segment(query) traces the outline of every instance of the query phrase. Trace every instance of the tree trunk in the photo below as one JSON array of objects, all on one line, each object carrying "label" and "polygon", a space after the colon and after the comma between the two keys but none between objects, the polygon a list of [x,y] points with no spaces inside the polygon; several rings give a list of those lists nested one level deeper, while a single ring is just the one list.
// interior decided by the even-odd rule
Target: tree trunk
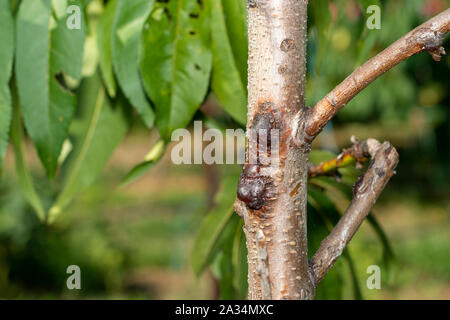
[{"label": "tree trunk", "polygon": [[245,221],[244,229],[247,238],[249,273],[249,299],[310,299],[314,297],[314,289],[308,268],[307,234],[306,225],[306,192],[309,153],[310,147],[309,143],[304,143],[304,130],[298,126],[304,124],[307,111],[305,104],[306,46],[307,0],[248,0],[249,69],[248,91],[249,97],[247,135],[250,146],[254,141],[260,158],[268,155],[261,145],[261,138],[257,139],[250,132],[267,129],[269,138],[276,129],[279,134],[279,160],[278,167],[268,167],[259,161],[255,164],[248,162],[253,150],[247,147],[247,160],[239,183],[238,198],[235,205],[236,211]]}]

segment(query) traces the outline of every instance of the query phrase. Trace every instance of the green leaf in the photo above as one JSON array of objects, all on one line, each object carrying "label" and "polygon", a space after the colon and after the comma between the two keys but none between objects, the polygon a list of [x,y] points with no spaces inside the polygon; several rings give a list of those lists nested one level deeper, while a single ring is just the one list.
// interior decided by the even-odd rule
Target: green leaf
[{"label": "green leaf", "polygon": [[11,72],[13,59],[14,41],[14,24],[12,15],[10,7],[8,1],[0,1],[0,39],[2,46],[0,52],[0,84],[4,85],[8,83],[11,76]]},{"label": "green leaf", "polygon": [[57,18],[60,19],[65,15],[68,3],[67,4],[68,0],[52,0],[52,4],[53,10],[54,11]]},{"label": "green leaf", "polygon": [[327,223],[326,226],[329,232],[331,229],[339,220],[341,216],[339,212],[330,198],[324,193],[314,187],[308,187],[308,201],[317,211],[322,217],[323,221]]},{"label": "green leaf", "polygon": [[359,283],[359,280],[357,275],[357,271],[354,264],[354,261],[348,249],[344,250],[343,255],[344,258],[347,262],[348,267],[352,283],[354,299],[358,300],[362,300],[363,298],[361,290]]},{"label": "green leaf", "polygon": [[83,134],[75,143],[73,152],[67,165],[67,173],[65,177],[62,191],[55,203],[49,212],[49,222],[51,223],[57,216],[70,202],[75,195],[94,182],[117,146],[126,134],[128,127],[128,122],[119,99],[119,104],[113,107],[105,92],[105,90],[101,84],[100,76],[96,74],[92,77],[84,80],[80,89],[80,100],[79,105],[87,108],[86,113],[82,117],[82,130]]},{"label": "green leaf", "polygon": [[58,82],[57,77],[62,74],[66,74],[76,78],[80,75],[83,50],[84,34],[84,27],[79,30],[69,30],[66,25],[66,19],[56,20],[51,16],[51,0],[23,0],[18,13],[16,29],[17,44],[16,51],[16,73],[18,90],[26,128],[37,148],[39,156],[49,177],[53,178],[58,164],[57,160],[63,143],[67,136],[69,125],[73,116],[76,102],[75,97]]},{"label": "green leaf", "polygon": [[[212,89],[225,110],[237,121],[242,124],[246,124],[247,106],[246,75],[241,75],[239,68],[244,68],[235,58],[232,47],[225,20],[226,15],[222,3],[226,3],[231,12],[235,11],[231,5],[239,6],[239,3],[234,0],[209,0],[211,8],[211,26],[213,62],[212,85]],[[245,16],[237,15],[232,16],[227,16],[227,20],[235,20],[236,24],[239,24],[239,19],[245,19]],[[241,47],[240,49],[247,52],[247,48]],[[247,40],[243,39],[246,45]]]},{"label": "green leaf", "polygon": [[[141,116],[144,122],[148,127],[152,127],[154,123],[155,117],[153,110],[148,102],[141,84],[139,71],[140,51],[140,42],[143,25],[153,6],[153,1],[147,0],[136,0],[132,1],[126,0],[117,0],[114,20],[112,30],[112,57],[114,69],[117,75],[118,81],[126,96]],[[152,50],[160,51],[157,47]]]},{"label": "green leaf", "polygon": [[390,276],[393,270],[393,265],[396,260],[396,256],[393,250],[389,239],[381,226],[376,218],[373,214],[369,214],[367,218],[369,223],[374,230],[377,235],[383,246],[383,261]]},{"label": "green leaf", "polygon": [[[23,130],[19,105],[15,102],[15,106],[13,114],[13,119],[11,129],[11,139],[15,155],[15,159],[16,173],[17,171],[19,185],[28,202],[35,211],[38,217],[41,221],[45,221],[46,214],[41,201],[34,187],[30,173],[24,158],[22,143],[23,145]],[[14,100],[17,102],[17,99]]]},{"label": "green leaf", "polygon": [[235,234],[233,245],[233,254],[232,258],[234,273],[233,283],[237,291],[238,295],[237,299],[245,299],[247,295],[248,287],[248,274],[247,251],[245,234],[243,230],[243,222],[241,218]]},{"label": "green leaf", "polygon": [[0,177],[1,177],[3,158],[5,154],[9,138],[9,134],[11,119],[11,98],[8,83],[11,76],[11,72],[13,60],[14,42],[14,24],[10,6],[8,1],[0,1],[0,41],[2,45],[0,52],[0,130]]},{"label": "green leaf", "polygon": [[330,160],[337,156],[336,155],[336,154],[330,151],[324,150],[312,150],[309,156],[309,161],[314,164],[318,164],[322,162]]},{"label": "green leaf", "polygon": [[369,15],[367,12],[367,8],[372,5],[375,5],[382,9],[381,1],[377,0],[358,0],[362,13],[360,25],[361,34],[360,35],[357,44],[357,57],[354,67],[355,69],[366,61],[369,57],[370,52],[376,43],[380,36],[379,30],[371,30],[366,27],[366,22]]},{"label": "green leaf", "polygon": [[364,14],[366,14],[366,11],[368,7],[372,5],[376,5],[381,8],[382,8],[382,5],[380,1],[378,0],[358,0],[360,7]]},{"label": "green leaf", "polygon": [[222,4],[224,12],[224,16],[228,35],[236,66],[241,76],[242,81],[246,87],[247,82],[248,56],[248,47],[247,24],[247,10],[245,1],[237,0],[222,0]]},{"label": "green leaf", "polygon": [[215,200],[216,206],[206,217],[203,221],[195,238],[191,254],[191,264],[194,271],[199,276],[213,260],[220,248],[222,234],[224,229],[229,222],[234,212],[233,205],[236,197],[236,193],[239,176],[237,175],[232,175],[225,178],[222,183],[220,190],[216,196]]},{"label": "green leaf", "polygon": [[340,199],[344,198],[347,200],[351,200],[352,196],[352,187],[346,184],[337,182],[331,177],[315,177],[309,181],[309,185],[314,185],[324,189],[326,194],[327,192],[333,200]]},{"label": "green leaf", "polygon": [[2,174],[3,160],[6,150],[8,144],[11,119],[11,100],[10,93],[9,89],[7,85],[0,85],[0,115],[1,113],[0,122],[0,179]]},{"label": "green leaf", "polygon": [[201,104],[207,91],[212,62],[212,56],[208,44],[208,36],[209,32],[207,11],[201,1],[194,0],[173,0],[166,3],[157,2],[147,22],[148,24],[143,33],[143,55],[141,64],[144,87],[155,105],[157,117],[157,126],[163,139],[168,140],[172,131],[176,129],[185,127],[190,121],[194,114]]},{"label": "green leaf", "polygon": [[143,162],[134,167],[122,180],[121,185],[125,185],[130,183],[134,181],[149,171],[152,167],[158,163],[164,153],[166,146],[162,139],[155,144],[146,156]]},{"label": "green leaf", "polygon": [[[56,26],[51,31],[51,42],[50,65],[50,70],[53,75],[61,72],[73,78],[78,79],[81,77],[83,59],[85,35],[85,28],[83,16],[80,17],[80,29],[69,29],[68,24],[69,18],[73,15],[65,13],[59,20],[56,20]],[[82,14],[82,0],[70,0],[68,4],[79,6],[81,16]]]},{"label": "green leaf", "polygon": [[108,93],[111,97],[115,97],[116,93],[116,85],[114,77],[112,60],[111,45],[111,37],[114,20],[115,12],[117,4],[117,0],[111,0],[107,5],[100,19],[98,30],[98,39],[99,61],[100,68]]},{"label": "green leaf", "polygon": [[237,228],[242,220],[237,215],[233,215],[228,222],[221,235],[221,244],[220,249],[214,260],[211,268],[215,276],[218,280],[220,295],[220,299],[226,300],[237,298],[237,291],[234,285],[235,273],[235,269],[233,263],[233,244]]},{"label": "green leaf", "polygon": [[315,72],[320,74],[320,72],[323,66],[323,62],[327,53],[330,42],[330,35],[331,31],[332,21],[331,13],[329,7],[329,1],[325,0],[316,0],[311,2],[311,6],[312,14],[313,19],[318,32],[318,54],[316,68]]},{"label": "green leaf", "polygon": [[[307,225],[309,232],[307,233],[308,241],[308,253],[310,257],[316,252],[319,247],[321,242],[329,233],[330,226],[329,226],[324,213],[320,203],[314,202],[309,194],[308,201],[308,206]],[[316,299],[340,299],[342,296],[343,280],[341,276],[342,263],[339,259],[335,265],[319,285],[316,290]],[[312,190],[308,190],[309,193]]]}]

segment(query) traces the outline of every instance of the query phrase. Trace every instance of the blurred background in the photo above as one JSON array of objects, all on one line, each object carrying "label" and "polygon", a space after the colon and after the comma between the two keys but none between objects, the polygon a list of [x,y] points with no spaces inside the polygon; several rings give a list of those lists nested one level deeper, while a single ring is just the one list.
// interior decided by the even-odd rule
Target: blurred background
[{"label": "blurred background", "polygon": [[[53,226],[42,226],[20,192],[14,170],[14,154],[10,148],[7,153],[0,188],[0,298],[65,298],[207,299],[220,297],[218,284],[212,272],[208,271],[198,278],[193,274],[189,259],[194,237],[203,218],[210,207],[220,178],[240,171],[240,166],[173,165],[170,159],[170,147],[160,162],[146,175],[125,187],[119,187],[121,179],[147,152],[158,138],[156,132],[149,134],[141,123],[137,122],[111,158],[97,182],[80,194]],[[400,154],[400,164],[373,211],[388,237],[395,256],[394,265],[387,273],[383,267],[381,290],[370,290],[366,288],[367,266],[382,263],[382,249],[371,228],[365,222],[349,246],[364,299],[450,299],[450,58],[446,56],[436,63],[428,53],[422,53],[402,63],[373,83],[346,106],[318,138],[313,147],[337,152],[350,144],[350,136],[355,134],[360,140],[371,137],[392,142]],[[367,15],[356,1],[343,1],[311,1],[309,25],[307,103],[311,106],[362,63],[419,24],[449,7],[449,0],[436,0],[381,1],[381,30],[370,30],[365,27]],[[28,142],[26,153],[40,196],[50,202],[59,186],[48,183],[33,146]],[[68,290],[66,286],[66,267],[74,264],[80,266],[82,274],[82,290]],[[331,293],[325,297],[350,299],[354,296],[344,268],[336,276],[342,278],[343,288],[339,294]],[[224,115],[212,93],[201,112]],[[443,45],[450,52],[449,36]]]}]

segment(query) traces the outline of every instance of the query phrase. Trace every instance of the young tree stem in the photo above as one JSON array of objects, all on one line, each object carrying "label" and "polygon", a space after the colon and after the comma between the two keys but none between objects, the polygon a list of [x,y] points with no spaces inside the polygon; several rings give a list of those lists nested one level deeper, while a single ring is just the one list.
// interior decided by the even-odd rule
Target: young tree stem
[{"label": "young tree stem", "polygon": [[298,124],[305,121],[306,110],[305,105],[306,43],[307,0],[249,0],[247,4],[249,44],[249,57],[248,90],[249,95],[247,137],[252,142],[253,137],[250,133],[252,129],[271,129],[264,126],[273,125],[279,132],[279,165],[273,168],[257,165],[256,170],[249,162],[249,150],[247,150],[247,162],[244,167],[245,172],[266,170],[264,174],[248,177],[241,175],[242,186],[251,191],[257,182],[264,181],[264,191],[254,203],[263,204],[260,209],[237,198],[235,205],[236,212],[244,219],[244,229],[247,238],[249,273],[249,287],[248,298],[253,299],[311,299],[315,295],[308,266],[306,232],[306,191],[309,144],[301,145],[298,141],[303,141],[302,134],[297,130]]}]

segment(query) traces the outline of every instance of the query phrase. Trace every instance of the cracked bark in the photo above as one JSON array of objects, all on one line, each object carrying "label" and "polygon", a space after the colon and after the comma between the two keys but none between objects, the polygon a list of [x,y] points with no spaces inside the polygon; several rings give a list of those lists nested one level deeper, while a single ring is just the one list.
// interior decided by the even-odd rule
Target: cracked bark
[{"label": "cracked bark", "polygon": [[[347,152],[356,157],[372,158],[368,171],[359,178],[354,188],[354,198],[346,212],[310,261],[308,261],[306,218],[307,174],[323,174],[309,165],[310,143],[328,121],[353,97],[381,74],[412,55],[424,50],[430,51],[435,59],[444,52],[441,46],[445,33],[449,30],[450,8],[412,31],[355,71],[312,109],[305,108],[306,40],[307,0],[247,0],[249,48],[247,137],[248,141],[246,162],[240,180],[234,210],[243,218],[248,250],[248,265],[249,299],[314,299],[315,288],[340,255],[370,210],[389,179],[393,174],[399,155],[388,142],[381,144],[373,139],[356,143]],[[270,148],[264,148],[260,142],[266,142],[275,130],[279,133],[278,165],[272,166],[263,161],[251,162],[255,155],[264,159],[270,158]],[[252,132],[265,129],[267,135],[262,137]],[[338,168],[341,159],[333,163]]]}]

